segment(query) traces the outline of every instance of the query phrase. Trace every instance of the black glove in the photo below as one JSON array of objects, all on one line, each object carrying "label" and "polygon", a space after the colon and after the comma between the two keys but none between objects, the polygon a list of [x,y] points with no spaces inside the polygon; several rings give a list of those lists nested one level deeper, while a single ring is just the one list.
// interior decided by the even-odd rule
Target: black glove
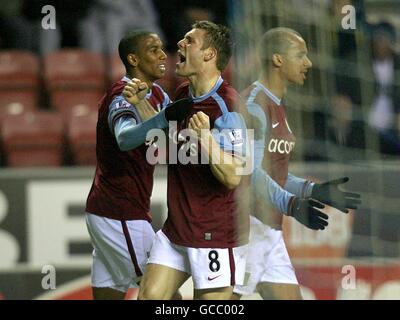
[{"label": "black glove", "polygon": [[327,225],[328,227],[328,215],[313,207],[316,207],[321,209],[326,206],[314,200],[310,199],[305,199],[294,197],[290,205],[288,215],[293,217],[299,222],[309,228],[315,230],[324,230]]},{"label": "black glove", "polygon": [[185,119],[189,114],[192,109],[193,101],[192,99],[188,98],[185,98],[178,100],[166,106],[165,111],[165,117],[167,121],[177,121],[179,122]]},{"label": "black glove", "polygon": [[360,194],[356,193],[346,192],[339,190],[338,185],[345,183],[350,179],[347,177],[337,179],[320,184],[316,183],[313,188],[311,197],[325,204],[333,207],[347,214],[350,211],[347,209],[357,209],[357,207],[361,202],[360,198],[361,198]]}]

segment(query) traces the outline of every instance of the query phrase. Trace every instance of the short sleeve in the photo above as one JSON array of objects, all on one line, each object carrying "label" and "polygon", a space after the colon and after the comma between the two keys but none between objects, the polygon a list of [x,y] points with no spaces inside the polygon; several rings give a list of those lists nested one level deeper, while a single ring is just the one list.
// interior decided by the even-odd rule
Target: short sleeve
[{"label": "short sleeve", "polygon": [[265,113],[261,107],[257,104],[253,102],[249,102],[247,106],[248,113],[252,116],[252,128],[248,128],[253,129],[254,143],[254,164],[256,168],[261,167],[262,162],[264,157],[265,145],[265,140],[267,129],[267,119]]},{"label": "short sleeve", "polygon": [[226,152],[231,153],[242,156],[246,156],[246,141],[247,137],[246,126],[243,116],[236,112],[227,112],[217,119],[214,124],[214,128],[212,131],[213,136],[220,146],[222,150]]},{"label": "short sleeve", "polygon": [[113,133],[116,120],[118,120],[120,117],[125,116],[132,117],[138,122],[140,121],[139,116],[136,111],[134,107],[121,96],[118,96],[114,98],[109,107],[108,122],[109,127]]}]

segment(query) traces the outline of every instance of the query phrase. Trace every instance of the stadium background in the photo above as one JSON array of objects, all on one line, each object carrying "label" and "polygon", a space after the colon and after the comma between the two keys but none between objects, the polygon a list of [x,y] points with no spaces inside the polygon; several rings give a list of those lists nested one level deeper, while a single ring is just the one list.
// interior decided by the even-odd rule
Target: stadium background
[{"label": "stadium background", "polygon": [[[312,232],[289,220],[285,220],[287,242],[305,298],[310,299],[400,299],[400,204],[398,198],[400,174],[399,110],[400,64],[394,64],[392,95],[394,108],[386,112],[380,120],[390,122],[389,128],[378,127],[371,117],[378,90],[373,68],[376,56],[371,46],[376,34],[391,41],[395,52],[399,52],[400,2],[395,0],[333,1],[300,0],[160,1],[86,1],[30,1],[0,1],[0,137],[1,145],[0,192],[0,299],[33,299],[90,298],[90,276],[91,248],[84,220],[84,205],[94,172],[96,109],[97,101],[109,84],[123,74],[123,69],[113,49],[119,40],[118,36],[99,49],[88,47],[87,39],[78,27],[92,18],[109,19],[111,26],[121,24],[120,29],[144,26],[162,33],[169,55],[168,75],[161,83],[171,93],[181,80],[174,76],[175,43],[195,19],[207,19],[231,25],[236,41],[235,54],[224,76],[240,90],[256,79],[259,68],[255,57],[257,40],[265,30],[277,26],[291,27],[299,31],[307,41],[313,66],[303,88],[291,88],[285,100],[291,126],[297,138],[291,172],[320,181],[346,175],[350,177],[349,189],[362,192],[363,204],[358,210],[347,215],[330,209],[330,227],[324,232]],[[166,168],[161,166],[157,168],[152,203],[155,230],[160,227],[165,216]],[[41,23],[46,14],[40,9],[50,3],[56,10],[57,30],[44,30]],[[54,266],[56,271],[56,290],[42,289],[43,268],[46,264]],[[356,29],[344,29],[342,7],[350,4],[356,8]],[[122,19],[123,14],[115,5],[129,6],[128,14],[140,14],[144,19]],[[107,30],[99,30],[100,38],[109,41]],[[190,285],[186,284],[183,291],[186,298],[190,298]],[[113,14],[121,15],[120,20],[113,19]],[[136,297],[134,289],[128,298]],[[393,28],[381,22],[389,22]],[[249,299],[260,298],[256,294]]]}]

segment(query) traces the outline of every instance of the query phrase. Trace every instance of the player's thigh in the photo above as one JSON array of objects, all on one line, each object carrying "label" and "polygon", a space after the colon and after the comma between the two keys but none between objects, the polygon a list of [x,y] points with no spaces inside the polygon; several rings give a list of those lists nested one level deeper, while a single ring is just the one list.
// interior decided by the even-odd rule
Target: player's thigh
[{"label": "player's thigh", "polygon": [[96,288],[110,288],[126,292],[130,286],[136,286],[136,282],[140,280],[146,264],[147,258],[154,236],[154,232],[150,224],[146,221],[142,220],[128,221],[123,226],[123,222],[90,214],[87,214],[86,218],[88,228],[94,248],[93,256],[92,275],[92,286]]},{"label": "player's thigh", "polygon": [[171,299],[178,289],[188,278],[190,274],[190,266],[185,248],[172,244],[165,234],[160,229],[156,235],[151,250],[150,255],[144,276],[141,282],[139,294],[139,299]]},{"label": "player's thigh", "polygon": [[266,282],[262,282],[257,285],[257,290],[258,292],[264,300],[303,300],[301,293],[299,285],[295,284],[275,283]]},{"label": "player's thigh", "polygon": [[248,245],[248,251],[246,263],[246,271],[243,285],[236,284],[234,288],[234,295],[232,299],[239,300],[242,295],[247,296],[256,293],[256,286],[260,281],[262,276],[265,272],[267,265],[268,258],[270,253],[270,245],[264,241],[264,238],[259,239],[251,239]]},{"label": "player's thigh", "polygon": [[157,264],[149,263],[146,268],[146,271],[141,281],[140,286],[138,300],[166,300],[173,299],[176,294],[178,290],[189,277],[188,273],[166,266]]},{"label": "player's thigh", "polygon": [[[236,284],[243,284],[245,272],[247,249],[247,245],[245,246],[230,248],[188,248],[188,254],[194,285],[194,289],[198,290],[209,289],[215,289],[216,292],[222,288],[226,288],[234,286]],[[230,290],[222,290],[222,292],[229,291]]]},{"label": "player's thigh", "polygon": [[195,289],[194,292],[194,299],[197,300],[230,300],[232,296],[233,291],[233,287],[229,285],[229,287],[218,288],[204,289]]}]

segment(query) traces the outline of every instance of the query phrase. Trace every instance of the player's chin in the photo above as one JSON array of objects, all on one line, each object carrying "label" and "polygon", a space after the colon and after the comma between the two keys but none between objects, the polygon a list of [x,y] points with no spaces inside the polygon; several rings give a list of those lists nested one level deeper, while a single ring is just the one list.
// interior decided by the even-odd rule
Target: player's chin
[{"label": "player's chin", "polygon": [[163,78],[165,76],[166,72],[167,71],[158,71],[156,75],[158,79]]},{"label": "player's chin", "polygon": [[176,70],[176,74],[179,76],[183,77],[187,76],[187,72],[186,72],[181,68],[177,67]]},{"label": "player's chin", "polygon": [[305,81],[305,79],[302,75],[294,81],[295,83],[296,84],[301,86],[304,85]]}]

